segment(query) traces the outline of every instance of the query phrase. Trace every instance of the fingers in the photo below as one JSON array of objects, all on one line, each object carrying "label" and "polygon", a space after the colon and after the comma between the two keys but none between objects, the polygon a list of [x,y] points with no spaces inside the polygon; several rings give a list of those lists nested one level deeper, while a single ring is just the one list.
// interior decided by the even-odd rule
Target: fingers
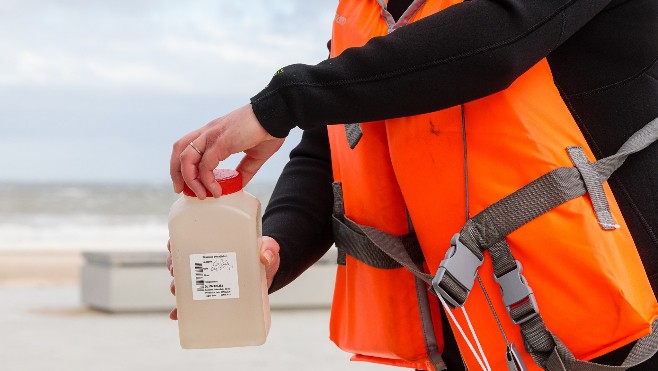
[{"label": "fingers", "polygon": [[177,312],[177,308],[175,308],[170,312],[169,317],[172,320],[178,320]]},{"label": "fingers", "polygon": [[[169,240],[167,244],[168,251],[170,252],[167,259],[167,266],[169,270],[172,277],[174,276],[173,271],[173,265],[171,251],[171,245]],[[175,308],[170,312],[169,317],[172,320],[176,320],[178,319],[177,312],[177,308]],[[175,297],[175,282],[172,278],[172,280],[170,284],[170,291]]]},{"label": "fingers", "polygon": [[203,186],[210,191],[215,198],[221,196],[222,191],[220,186],[215,179],[213,170],[218,166],[220,160],[219,160],[215,154],[217,152],[210,147],[204,154],[199,164],[198,168],[199,178]]},{"label": "fingers", "polygon": [[169,271],[171,276],[174,277],[173,262],[173,258],[171,252],[171,244],[169,240],[167,243],[167,248],[169,252],[167,259],[167,267]]},{"label": "fingers", "polygon": [[267,160],[282,146],[284,139],[282,138],[275,138],[273,139],[269,139],[250,149],[245,151],[245,155],[236,169],[242,176],[244,187],[249,182]]},{"label": "fingers", "polygon": [[181,172],[180,160],[180,156],[185,147],[181,148],[182,144],[180,143],[182,139],[174,143],[171,156],[170,163],[170,176],[172,180],[173,185],[175,193],[182,193],[184,185],[184,181]]},{"label": "fingers", "polygon": [[[282,139],[272,137],[260,124],[256,117],[250,103],[240,108],[212,121],[202,128],[187,135],[175,143],[170,163],[170,172],[175,192],[180,193],[186,183],[199,199],[205,199],[208,190],[214,197],[219,197],[221,193],[221,188],[215,180],[213,170],[224,160],[234,153],[244,151],[246,155],[238,169],[242,174],[244,185],[250,180],[263,164],[283,143]],[[195,147],[190,146],[191,141]]]},{"label": "fingers", "polygon": [[261,263],[265,265],[267,284],[268,288],[271,286],[273,278],[278,270],[280,263],[280,258],[279,254],[280,248],[279,244],[272,238],[267,236],[263,236],[262,239],[260,259]]},{"label": "fingers", "polygon": [[196,139],[199,135],[199,131],[193,131],[174,143],[170,160],[170,174],[175,192],[179,193],[183,191],[184,184],[184,180],[182,176],[181,170],[181,166],[180,157],[183,151],[185,151],[189,145],[190,141]]},{"label": "fingers", "polygon": [[241,174],[242,178],[243,187],[246,186],[265,162],[268,159],[258,159],[253,157],[249,155],[245,155],[235,170]]},{"label": "fingers", "polygon": [[[199,154],[188,142],[188,146],[180,153],[180,171],[184,181],[199,199],[204,199],[207,193],[206,189],[202,183],[198,178],[198,170],[197,166],[200,162],[203,156]],[[205,136],[202,135],[191,143],[194,143],[201,153],[204,153],[206,146]]]},{"label": "fingers", "polygon": [[[176,307],[170,312],[169,317],[172,320],[177,320],[178,318],[177,313],[177,309]],[[170,286],[170,291],[175,297],[175,282],[176,281],[172,280]]]}]

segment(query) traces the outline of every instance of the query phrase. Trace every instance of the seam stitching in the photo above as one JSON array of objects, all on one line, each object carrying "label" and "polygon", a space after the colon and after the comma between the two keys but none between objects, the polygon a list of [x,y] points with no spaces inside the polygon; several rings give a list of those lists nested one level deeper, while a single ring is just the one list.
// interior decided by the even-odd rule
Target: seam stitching
[{"label": "seam stitching", "polygon": [[658,81],[658,76],[654,76],[653,74],[648,71],[647,70],[645,74],[654,80]]},{"label": "seam stitching", "polygon": [[343,80],[327,83],[290,82],[262,95],[254,100],[258,102],[284,89],[294,86],[317,87],[331,87],[348,85],[353,83],[368,82],[372,82],[399,75],[421,71],[425,69],[483,53],[491,50],[495,50],[509,45],[515,42],[523,39],[545,24],[552,20],[558,15],[580,0],[570,0],[550,15],[544,18],[532,26],[522,33],[506,40],[463,53],[437,60],[424,63],[420,65],[371,76],[354,79]]},{"label": "seam stitching", "polygon": [[552,49],[551,50],[551,51],[556,49],[561,43],[563,38],[566,26],[566,12],[562,12],[562,25],[561,29],[560,34],[556,43]]},{"label": "seam stitching", "polygon": [[646,72],[653,67],[658,61],[658,57],[656,57],[648,66],[644,68],[636,74],[622,80],[593,89],[587,91],[576,93],[569,94],[565,94],[565,97],[572,98],[576,98],[583,97],[596,94],[606,90],[608,90],[618,86],[624,85],[638,78],[644,74],[654,77]]}]

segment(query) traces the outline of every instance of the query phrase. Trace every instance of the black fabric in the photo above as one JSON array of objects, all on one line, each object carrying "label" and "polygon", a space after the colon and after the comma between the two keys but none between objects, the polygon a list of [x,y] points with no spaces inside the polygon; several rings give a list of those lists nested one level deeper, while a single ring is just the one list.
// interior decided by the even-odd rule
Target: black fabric
[{"label": "black fabric", "polygon": [[[267,87],[252,99],[253,108],[260,122],[273,136],[285,136],[291,128],[298,126],[304,129],[340,122],[364,122],[429,112],[453,106],[476,99],[506,88],[519,76],[571,36],[613,0],[499,0],[495,1],[475,0],[454,5],[442,11],[401,28],[387,36],[374,38],[361,48],[349,48],[339,56],[313,66],[299,64],[287,66],[275,75]],[[414,99],[398,99],[402,96]]]},{"label": "black fabric", "polygon": [[[547,56],[557,87],[597,158],[611,155],[634,132],[658,114],[658,0],[471,0],[397,30],[388,36],[375,38],[362,48],[352,48],[338,57],[315,66],[295,65],[285,67],[266,88],[252,99],[254,111],[264,128],[272,135],[284,137],[294,125],[306,130],[280,178],[263,220],[264,234],[274,237],[281,244],[281,266],[274,280],[272,292],[290,282],[320,257],[332,243],[331,229],[332,177],[327,133],[324,125],[345,122],[361,122],[428,112],[476,99],[502,89],[542,57]],[[654,145],[632,157],[608,180],[636,243],[655,292],[658,288],[658,145]],[[621,363],[626,352],[622,349],[607,356],[607,361]],[[656,357],[633,371],[658,370]],[[389,0],[389,10],[407,8],[398,4],[410,0]]]},{"label": "black fabric", "polygon": [[301,144],[291,151],[290,160],[285,167],[275,187],[274,192],[263,216],[263,235],[273,237],[280,245],[281,264],[270,288],[270,292],[274,292],[291,282],[321,257],[333,244],[332,227],[332,218],[333,198],[332,185],[333,179],[327,130],[324,126],[303,132]]}]

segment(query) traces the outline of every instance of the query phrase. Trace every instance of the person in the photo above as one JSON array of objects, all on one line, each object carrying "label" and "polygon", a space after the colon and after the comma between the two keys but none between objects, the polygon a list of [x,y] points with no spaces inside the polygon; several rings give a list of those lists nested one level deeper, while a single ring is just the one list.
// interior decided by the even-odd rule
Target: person
[{"label": "person", "polygon": [[[212,170],[231,154],[245,152],[238,168],[246,184],[277,149],[293,127],[300,127],[304,132],[301,142],[291,153],[290,160],[280,177],[263,218],[262,262],[266,265],[270,292],[276,291],[292,281],[322,256],[332,244],[333,174],[327,126],[336,123],[360,123],[428,113],[470,102],[503,90],[545,57],[560,95],[597,159],[611,155],[633,134],[658,115],[658,5],[654,0],[572,0],[566,1],[470,0],[397,28],[387,36],[375,37],[360,47],[351,48],[315,66],[291,65],[278,71],[268,86],[252,98],[250,103],[231,112],[184,136],[174,144],[171,160],[171,175],[175,192],[180,193],[185,183],[202,199],[208,190],[217,198],[222,192],[212,177]],[[640,255],[654,292],[658,286],[658,147],[654,144],[630,158],[608,181]],[[425,1],[391,0],[380,4],[395,22],[423,6]],[[464,368],[454,337],[447,332],[442,356],[449,370]],[[621,364],[630,348],[628,344],[595,359],[606,364]],[[658,370],[658,357],[654,357],[632,370]],[[343,22],[342,15],[337,13],[336,24]],[[441,122],[434,129],[441,131]],[[447,323],[442,312],[441,322]]]}]

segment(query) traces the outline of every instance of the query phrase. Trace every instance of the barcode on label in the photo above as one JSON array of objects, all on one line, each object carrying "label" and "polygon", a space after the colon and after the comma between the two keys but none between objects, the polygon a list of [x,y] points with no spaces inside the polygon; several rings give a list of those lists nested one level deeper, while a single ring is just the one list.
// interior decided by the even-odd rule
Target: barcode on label
[{"label": "barcode on label", "polygon": [[203,292],[204,290],[203,268],[203,267],[201,263],[195,263],[194,266],[195,270],[196,284],[196,288],[197,292]]}]

